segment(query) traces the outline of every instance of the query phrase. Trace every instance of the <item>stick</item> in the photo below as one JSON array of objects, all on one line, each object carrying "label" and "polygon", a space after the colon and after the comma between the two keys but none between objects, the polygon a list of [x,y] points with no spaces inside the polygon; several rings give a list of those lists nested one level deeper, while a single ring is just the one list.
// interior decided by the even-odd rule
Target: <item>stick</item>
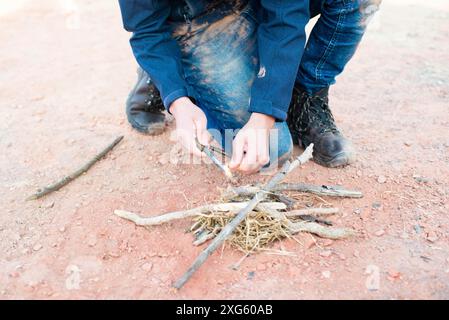
[{"label": "stick", "polygon": [[327,215],[331,215],[335,214],[339,212],[339,208],[310,208],[306,209],[294,210],[286,212],[285,214],[287,217],[304,216],[316,215],[319,216]]},{"label": "stick", "polygon": [[[144,226],[157,225],[179,219],[182,219],[212,212],[235,212],[244,208],[249,202],[235,202],[233,203],[222,203],[205,205],[188,210],[178,211],[152,217],[143,217],[135,213],[122,210],[115,210],[114,214],[120,217],[131,221],[140,226]],[[268,202],[263,204],[273,209],[280,210],[286,209],[286,204],[279,202]]]},{"label": "stick", "polygon": [[292,191],[305,192],[312,193],[318,195],[338,197],[355,198],[363,198],[363,193],[359,191],[348,190],[335,186],[331,186],[323,185],[319,186],[308,184],[299,183],[295,184],[291,183],[284,183],[276,187],[275,191]]},{"label": "stick", "polygon": [[[350,198],[362,198],[363,196],[362,192],[358,191],[348,190],[334,186],[320,185],[322,186],[307,184],[299,183],[295,184],[291,183],[283,183],[274,187],[273,192],[288,191],[305,192],[323,196],[343,197]],[[225,192],[224,197],[233,199],[236,196],[252,196],[261,189],[255,186],[243,186],[241,187],[233,188]]]},{"label": "stick", "polygon": [[300,165],[305,163],[312,158],[313,144],[310,144],[302,154],[291,163],[288,161],[284,164],[281,170],[275,175],[274,175],[266,185],[264,189],[256,193],[252,199],[247,203],[246,207],[241,210],[234,219],[230,221],[212,241],[212,243],[204,250],[199,255],[191,266],[182,277],[177,280],[174,285],[175,288],[180,289],[201,266],[214,251],[230,236],[237,227],[245,218],[257,205],[260,202],[265,199],[267,195],[267,191],[270,191],[285,178],[286,175]]},{"label": "stick", "polygon": [[286,204],[288,210],[294,207],[295,201],[295,200],[287,196],[280,193],[273,193],[274,197],[278,199],[281,202],[285,204]]},{"label": "stick", "polygon": [[289,223],[289,229],[292,234],[300,232],[307,232],[315,234],[320,237],[325,238],[334,239],[340,239],[349,237],[355,235],[356,233],[353,229],[337,228],[331,228],[325,227],[317,223],[313,222],[300,222],[296,223]]},{"label": "stick", "polygon": [[200,235],[193,243],[193,245],[198,246],[213,238],[219,230],[219,227],[217,226],[210,232],[205,232],[204,234],[200,234]]},{"label": "stick", "polygon": [[[227,165],[220,162],[215,156],[212,151],[216,149],[211,149],[214,147],[209,147],[200,143],[197,137],[195,138],[196,142],[196,145],[201,152],[205,153],[214,164],[222,170],[225,175],[231,182],[235,182],[235,179],[231,171]],[[223,155],[225,155],[223,151],[219,152]]]},{"label": "stick", "polygon": [[71,174],[65,177],[59,181],[42,189],[36,193],[32,195],[26,199],[27,201],[31,200],[35,200],[56,191],[60,189],[86,172],[97,162],[101,159],[113,149],[123,138],[123,136],[119,136],[109,145],[92,159],[83,166]]}]

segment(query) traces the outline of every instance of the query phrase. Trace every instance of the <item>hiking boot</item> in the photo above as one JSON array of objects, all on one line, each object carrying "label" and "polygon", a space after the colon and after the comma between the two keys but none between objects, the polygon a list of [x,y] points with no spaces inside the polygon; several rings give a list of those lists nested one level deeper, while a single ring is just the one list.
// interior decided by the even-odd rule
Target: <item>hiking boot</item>
[{"label": "hiking boot", "polygon": [[344,138],[336,126],[335,121],[328,105],[328,88],[323,89],[314,94],[310,94],[301,88],[295,86],[291,103],[288,112],[287,121],[294,144],[301,144],[305,149],[309,144],[314,143],[313,160],[319,164],[328,167],[338,167],[350,164],[354,158],[354,152],[350,142]]},{"label": "hiking boot", "polygon": [[132,127],[142,133],[150,135],[157,135],[162,133],[165,129],[165,115],[163,112],[165,109],[158,90],[151,81],[147,73],[140,68],[138,70],[138,79],[134,88],[130,93],[126,103],[126,112],[128,120]]}]

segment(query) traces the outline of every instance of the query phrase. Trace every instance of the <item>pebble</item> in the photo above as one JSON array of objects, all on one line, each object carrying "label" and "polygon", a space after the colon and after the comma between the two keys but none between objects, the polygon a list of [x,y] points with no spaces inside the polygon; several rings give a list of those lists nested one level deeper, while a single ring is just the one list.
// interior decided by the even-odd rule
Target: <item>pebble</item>
[{"label": "pebble", "polygon": [[147,262],[141,265],[141,269],[145,271],[151,271],[153,267],[153,264],[151,262]]},{"label": "pebble", "polygon": [[356,249],[353,253],[354,257],[359,257],[359,251],[357,250]]},{"label": "pebble", "polygon": [[343,254],[339,253],[338,255],[340,259],[344,261],[345,259],[346,261],[346,256]]},{"label": "pebble", "polygon": [[379,237],[385,234],[385,231],[382,229],[379,230],[374,233],[374,234]]},{"label": "pebble", "polygon": [[324,257],[328,257],[332,255],[332,251],[330,250],[324,250],[326,251],[321,251],[320,254],[320,256]]},{"label": "pebble", "polygon": [[66,228],[63,226],[59,228],[59,231],[62,232],[60,233],[65,232]]},{"label": "pebble", "polygon": [[362,177],[363,176],[363,172],[360,170],[359,169],[356,173],[358,177]]},{"label": "pebble", "polygon": [[45,210],[46,209],[49,209],[54,207],[55,203],[53,200],[52,202],[50,202],[44,205]]},{"label": "pebble", "polygon": [[385,176],[381,175],[377,178],[377,182],[381,184],[385,183],[387,180]]},{"label": "pebble", "polygon": [[401,278],[401,273],[397,271],[391,270],[388,273],[388,279],[391,281],[393,281]]},{"label": "pebble", "polygon": [[379,202],[376,202],[372,203],[372,208],[374,209],[378,209],[382,207],[382,204]]},{"label": "pebble", "polygon": [[258,272],[259,271],[263,271],[267,269],[266,265],[262,263],[261,263],[259,264],[258,264],[256,268]]},{"label": "pebble", "polygon": [[97,242],[96,238],[92,238],[90,239],[89,239],[87,244],[88,244],[89,247],[93,247],[95,246]]},{"label": "pebble", "polygon": [[327,271],[324,271],[321,273],[323,278],[328,279],[330,278],[331,274],[331,272],[326,270]]},{"label": "pebble", "polygon": [[438,239],[438,236],[433,232],[429,232],[427,235],[426,240],[433,243],[434,241],[435,243]]},{"label": "pebble", "polygon": [[40,244],[36,244],[33,246],[33,250],[36,251],[40,251],[38,250],[42,249],[43,246]]},{"label": "pebble", "polygon": [[328,239],[324,239],[321,244],[323,245],[321,246],[326,246],[324,247],[331,246],[334,242],[334,240]]}]

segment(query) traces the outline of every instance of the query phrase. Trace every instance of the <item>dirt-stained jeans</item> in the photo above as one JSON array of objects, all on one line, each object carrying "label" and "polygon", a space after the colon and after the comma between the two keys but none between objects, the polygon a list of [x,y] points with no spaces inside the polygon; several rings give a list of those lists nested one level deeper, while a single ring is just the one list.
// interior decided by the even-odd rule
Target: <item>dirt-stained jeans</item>
[{"label": "dirt-stained jeans", "polygon": [[[238,130],[246,124],[250,116],[248,111],[251,85],[258,69],[258,60],[256,35],[258,22],[255,14],[258,1],[235,9],[225,4],[217,6],[191,21],[173,22],[174,28],[173,36],[177,39],[182,51],[182,60],[186,81],[194,90],[196,103],[205,113],[208,120],[208,128],[225,149],[228,154],[232,154],[232,140]],[[342,72],[343,68],[353,55],[364,32],[369,19],[379,6],[380,0],[311,0],[310,9],[311,17],[321,14],[308,40],[297,77],[297,83],[310,92],[314,92],[335,82],[335,77]],[[270,136],[270,162],[273,164],[282,162],[290,156],[292,151],[292,140],[286,122],[276,122],[275,127]]]}]

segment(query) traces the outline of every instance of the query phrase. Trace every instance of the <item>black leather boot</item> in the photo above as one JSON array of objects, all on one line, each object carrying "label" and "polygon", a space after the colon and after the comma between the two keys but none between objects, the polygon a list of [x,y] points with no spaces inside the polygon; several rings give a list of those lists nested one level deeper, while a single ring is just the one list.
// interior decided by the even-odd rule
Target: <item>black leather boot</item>
[{"label": "black leather boot", "polygon": [[138,70],[138,79],[134,88],[130,93],[126,103],[126,112],[128,120],[132,127],[142,133],[150,135],[157,135],[162,133],[166,129],[165,120],[164,107],[158,90],[151,81],[147,73],[140,68]]},{"label": "black leather boot", "polygon": [[305,149],[310,143],[314,143],[313,158],[315,162],[327,167],[338,167],[350,164],[353,160],[355,155],[351,143],[345,139],[336,126],[335,121],[328,105],[328,88],[323,89],[314,94],[309,94],[300,87],[295,86],[291,103],[289,108],[287,121],[294,143],[301,144]]}]

